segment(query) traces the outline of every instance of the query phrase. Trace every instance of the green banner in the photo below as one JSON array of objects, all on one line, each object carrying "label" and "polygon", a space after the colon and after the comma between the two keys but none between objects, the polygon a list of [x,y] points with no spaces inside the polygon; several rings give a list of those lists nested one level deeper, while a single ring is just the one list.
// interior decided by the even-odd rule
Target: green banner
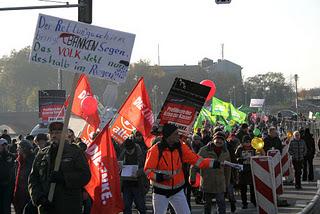
[{"label": "green banner", "polygon": [[196,121],[194,125],[194,129],[200,128],[204,128],[203,127],[206,121],[210,123],[211,125],[215,125],[216,121],[216,117],[211,115],[211,112],[208,110],[204,108],[202,108]]},{"label": "green banner", "polygon": [[212,99],[212,112],[211,110],[212,115],[221,116],[225,118],[228,118],[229,116],[229,103],[225,102],[214,97]]},{"label": "green banner", "polygon": [[244,123],[246,119],[246,115],[247,116],[244,112],[242,112],[237,109],[230,103],[229,102],[229,107],[230,113],[228,119],[228,120],[232,120],[237,122],[240,123]]}]

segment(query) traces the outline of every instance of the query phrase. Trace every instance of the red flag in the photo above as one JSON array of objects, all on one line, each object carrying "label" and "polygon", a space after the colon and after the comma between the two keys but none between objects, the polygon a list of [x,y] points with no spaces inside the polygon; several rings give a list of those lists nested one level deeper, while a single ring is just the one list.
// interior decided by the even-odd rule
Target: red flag
[{"label": "red flag", "polygon": [[[146,139],[150,138],[151,133],[151,129],[154,121],[154,118],[150,101],[149,96],[146,90],[143,78],[141,78],[129,96],[126,101],[122,106],[118,113],[126,120],[140,132],[141,132],[144,137],[147,146],[150,147],[150,141],[146,141]],[[110,129],[114,132],[115,128],[114,126]]]},{"label": "red flag", "polygon": [[117,214],[123,210],[123,201],[121,197],[120,183],[120,179],[117,159],[115,151],[110,137],[109,128],[108,130],[109,125],[107,125],[102,131],[95,139],[92,143],[88,148],[86,152],[89,165],[91,173],[91,179],[89,183],[85,187],[87,191],[92,198],[93,202],[91,210],[91,214],[97,214],[104,213]]},{"label": "red flag", "polygon": [[[96,130],[99,126],[100,122],[99,114],[97,110],[93,115],[86,115],[82,110],[81,103],[86,97],[90,96],[94,96],[91,89],[87,76],[83,75],[82,73],[79,79],[75,90],[75,94],[72,107],[72,113],[82,118],[87,121],[87,123],[96,128]],[[69,101],[69,96],[68,98],[65,105],[67,106]]]}]

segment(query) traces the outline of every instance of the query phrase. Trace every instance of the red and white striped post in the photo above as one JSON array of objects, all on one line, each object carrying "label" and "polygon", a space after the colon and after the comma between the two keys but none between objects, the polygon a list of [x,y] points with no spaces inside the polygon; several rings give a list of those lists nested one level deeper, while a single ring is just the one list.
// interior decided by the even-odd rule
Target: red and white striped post
[{"label": "red and white striped post", "polygon": [[289,169],[290,165],[290,161],[288,152],[289,148],[289,144],[287,144],[283,147],[281,161],[282,166],[282,170],[283,176],[289,176],[290,174]]},{"label": "red and white striped post", "polygon": [[283,190],[282,175],[281,155],[281,154],[279,150],[269,150],[266,155],[272,157],[273,170],[274,172],[275,180],[276,194],[279,195],[283,194]]},{"label": "red and white striped post", "polygon": [[275,180],[273,170],[272,158],[268,156],[255,156],[251,158],[251,167],[254,186],[255,190],[255,194],[257,205],[257,210],[258,214],[278,214],[277,203],[275,185]]}]

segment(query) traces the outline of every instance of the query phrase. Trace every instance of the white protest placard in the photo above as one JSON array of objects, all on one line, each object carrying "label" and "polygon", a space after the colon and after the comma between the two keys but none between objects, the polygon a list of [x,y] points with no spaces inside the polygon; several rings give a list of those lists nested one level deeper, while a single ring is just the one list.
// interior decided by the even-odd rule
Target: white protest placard
[{"label": "white protest placard", "polygon": [[240,171],[243,171],[243,165],[242,164],[238,164],[227,161],[225,161],[224,160],[223,165],[231,167],[236,169]]},{"label": "white protest placard", "polygon": [[138,165],[122,165],[122,169],[121,176],[124,177],[137,177]]},{"label": "white protest placard", "polygon": [[125,82],[128,71],[131,55],[135,38],[134,34],[114,30],[95,26],[80,22],[72,21],[42,14],[39,14],[38,20],[29,61],[36,63],[49,65],[61,69],[78,73],[83,73],[95,77],[109,80],[120,83]]},{"label": "white protest placard", "polygon": [[264,104],[265,99],[251,99],[250,103],[250,107],[255,107],[262,108]]}]

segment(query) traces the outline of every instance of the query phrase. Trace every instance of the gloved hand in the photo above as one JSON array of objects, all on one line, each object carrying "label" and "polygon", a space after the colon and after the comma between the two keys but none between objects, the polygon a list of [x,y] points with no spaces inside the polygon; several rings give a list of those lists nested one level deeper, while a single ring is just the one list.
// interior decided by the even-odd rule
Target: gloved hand
[{"label": "gloved hand", "polygon": [[156,180],[157,182],[161,182],[165,180],[170,180],[171,178],[171,176],[164,174],[160,173],[156,173]]},{"label": "gloved hand", "polygon": [[221,165],[219,161],[218,160],[214,160],[212,168],[215,169],[216,169],[220,168],[220,164]]},{"label": "gloved hand", "polygon": [[52,171],[49,179],[51,183],[64,184],[65,184],[65,181],[63,173],[60,171]]}]

